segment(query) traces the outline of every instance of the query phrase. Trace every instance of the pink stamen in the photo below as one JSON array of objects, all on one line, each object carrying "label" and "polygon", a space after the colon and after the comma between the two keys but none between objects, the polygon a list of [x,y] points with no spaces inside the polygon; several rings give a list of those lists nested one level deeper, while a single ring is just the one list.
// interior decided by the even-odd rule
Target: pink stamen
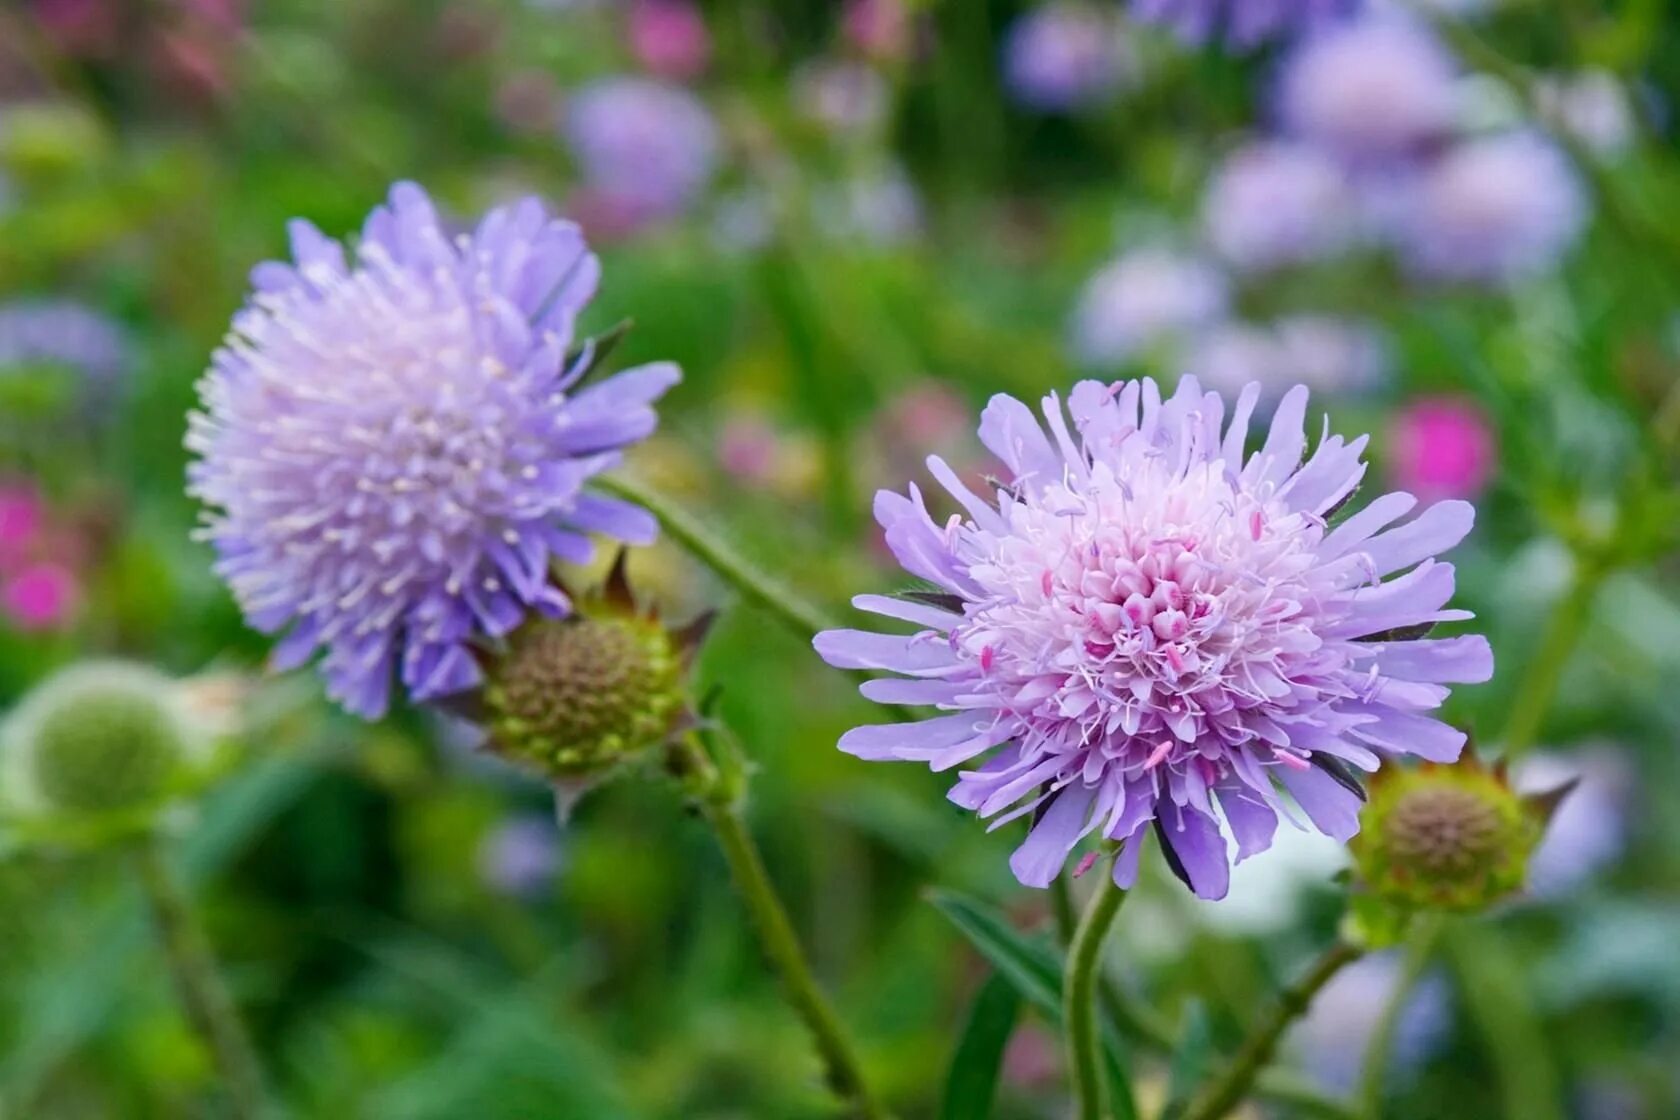
[{"label": "pink stamen", "polygon": [[992,668],[995,661],[995,652],[994,647],[990,645],[986,645],[981,650],[979,662],[983,672],[989,672]]},{"label": "pink stamen", "polygon": [[1300,771],[1308,770],[1310,766],[1306,759],[1287,751],[1281,750],[1274,750],[1274,756],[1277,762],[1289,768]]},{"label": "pink stamen", "polygon": [[1078,878],[1088,872],[1095,863],[1098,858],[1098,852],[1093,851],[1087,853],[1079,862],[1076,866],[1073,872],[1073,877]]},{"label": "pink stamen", "polygon": [[1053,573],[1047,569],[1041,574],[1041,587],[1043,595],[1048,598],[1053,594]]},{"label": "pink stamen", "polygon": [[1262,514],[1258,509],[1251,513],[1249,522],[1250,533],[1253,540],[1257,541],[1261,540],[1263,525],[1264,524]]},{"label": "pink stamen", "polygon": [[1158,745],[1146,760],[1144,767],[1146,771],[1154,769],[1170,755],[1174,745],[1173,740],[1167,740]]}]

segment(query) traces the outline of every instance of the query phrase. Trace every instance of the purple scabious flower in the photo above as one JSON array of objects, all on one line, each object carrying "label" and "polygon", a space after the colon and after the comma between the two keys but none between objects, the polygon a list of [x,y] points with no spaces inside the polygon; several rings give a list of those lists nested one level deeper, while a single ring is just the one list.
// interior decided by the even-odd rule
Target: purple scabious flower
[{"label": "purple scabious flower", "polygon": [[564,133],[589,189],[633,224],[667,219],[682,213],[710,180],[718,160],[719,136],[714,117],[699,98],[681,86],[645,78],[619,77],[598,81],[575,94],[567,110]]},{"label": "purple scabious flower", "polygon": [[1200,44],[1220,35],[1232,48],[1247,49],[1271,39],[1307,31],[1356,11],[1361,5],[1359,0],[1131,0],[1130,13],[1139,21],[1167,26],[1188,43]]},{"label": "purple scabious flower", "polygon": [[1299,44],[1284,64],[1278,86],[1278,111],[1286,132],[1357,164],[1382,163],[1414,157],[1445,138],[1454,127],[1459,106],[1456,67],[1450,55],[1433,34],[1413,20],[1391,16],[1374,16],[1333,27]]},{"label": "purple scabious flower", "polygon": [[1416,182],[1400,223],[1400,251],[1412,273],[1427,279],[1507,284],[1554,266],[1579,236],[1587,215],[1586,199],[1573,168],[1551,143],[1529,132],[1514,132],[1465,141],[1446,153]]},{"label": "purple scabious flower", "polygon": [[586,560],[593,530],[630,543],[648,543],[657,529],[644,511],[584,489],[591,477],[618,464],[624,447],[649,435],[657,423],[651,404],[680,378],[672,364],[649,364],[581,388],[595,355],[588,342],[570,359],[576,318],[595,290],[600,268],[575,225],[551,218],[535,198],[490,211],[471,232],[452,237],[420,187],[400,182],[367,220],[353,254],[303,220],[290,225],[293,263],[267,262],[253,270],[254,290],[199,386],[203,410],[189,419],[190,491],[209,507],[201,533],[219,552],[218,567],[252,626],[269,633],[287,631],[273,655],[278,668],[298,666],[321,649],[330,694],[354,713],[373,718],[386,710],[393,672],[419,701],[467,688],[480,680],[469,642],[505,635],[530,614],[565,615],[570,603],[548,578],[550,559]]},{"label": "purple scabious flower", "polygon": [[1206,261],[1167,250],[1150,248],[1131,251],[1107,264],[1087,281],[1073,316],[1071,345],[1079,361],[1092,368],[1106,368],[1119,365],[1156,346],[1178,341],[1223,319],[1230,299],[1226,276]]},{"label": "purple scabious flower", "polygon": [[1009,27],[1004,45],[1003,69],[1006,85],[1017,101],[1026,107],[1045,112],[1068,112],[1097,103],[1120,87],[1134,64],[1122,38],[1120,25],[1106,9],[1073,0],[1058,0],[1026,12]]},{"label": "purple scabious flower", "polygon": [[1386,756],[1455,760],[1466,736],[1427,715],[1448,697],[1447,683],[1482,681],[1492,673],[1492,652],[1481,636],[1421,640],[1413,629],[1470,615],[1445,607],[1454,589],[1454,568],[1432,558],[1468,534],[1474,511],[1464,502],[1444,502],[1399,525],[1416,504],[1410,494],[1387,494],[1332,528],[1325,521],[1360,483],[1365,440],[1325,436],[1304,464],[1307,390],[1299,386],[1282,397],[1260,451],[1243,450],[1260,386],[1244,389],[1227,423],[1224,401],[1187,376],[1167,401],[1152,380],[1077,384],[1066,402],[1048,395],[1042,421],[1013,397],[995,396],[982,416],[979,437],[1008,470],[993,503],[971,492],[938,456],[927,465],[965,512],[936,523],[918,490],[879,493],[874,510],[893,554],[930,589],[854,599],[858,608],[919,626],[913,635],[835,629],[817,636],[816,649],[834,667],[903,673],[862,685],[866,697],[884,703],[938,706],[937,719],[855,728],[840,740],[841,749],[865,759],[921,761],[941,771],[990,756],[958,774],[950,799],[999,824],[1033,812],[1036,822],[1010,863],[1021,883],[1042,888],[1057,876],[1075,846],[1091,832],[1126,843],[1113,875],[1123,887],[1135,881],[1142,839],[1153,828],[1174,871],[1202,897],[1226,894],[1230,864],[1221,816],[1242,860],[1267,848],[1291,800],[1317,829],[1341,841],[1356,833],[1362,793],[1352,769],[1375,770]]},{"label": "purple scabious flower", "polygon": [[1341,163],[1313,146],[1285,141],[1250,142],[1230,154],[1212,179],[1202,206],[1202,219],[1209,243],[1232,266],[1243,271],[1260,271],[1327,258],[1348,247],[1357,226],[1357,199]]}]

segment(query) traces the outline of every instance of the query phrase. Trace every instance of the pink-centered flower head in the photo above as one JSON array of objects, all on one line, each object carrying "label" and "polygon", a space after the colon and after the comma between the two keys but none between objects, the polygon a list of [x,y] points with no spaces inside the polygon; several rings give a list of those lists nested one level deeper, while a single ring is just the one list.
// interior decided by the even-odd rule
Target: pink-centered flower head
[{"label": "pink-centered flower head", "polygon": [[1045,887],[1092,832],[1125,843],[1114,878],[1130,886],[1146,831],[1156,832],[1172,869],[1204,898],[1225,895],[1230,863],[1221,817],[1241,860],[1269,847],[1281,813],[1344,841],[1357,831],[1362,792],[1356,774],[1400,754],[1447,762],[1458,757],[1465,735],[1428,715],[1447,698],[1449,683],[1487,680],[1492,654],[1482,637],[1422,638],[1433,623],[1471,617],[1448,607],[1455,571],[1433,558],[1469,533],[1474,512],[1466,502],[1442,502],[1403,522],[1418,502],[1408,493],[1385,494],[1346,519],[1332,520],[1362,479],[1365,440],[1325,435],[1307,458],[1305,387],[1284,394],[1259,451],[1244,450],[1260,386],[1245,387],[1228,419],[1225,402],[1187,376],[1166,401],[1153,381],[1076,384],[1066,403],[1050,394],[1040,419],[1013,397],[995,396],[983,414],[979,436],[1008,472],[991,500],[971,492],[937,456],[927,464],[966,512],[937,523],[918,489],[878,494],[875,512],[897,561],[931,587],[897,596],[861,595],[858,608],[919,626],[911,635],[839,630],[819,634],[815,647],[832,666],[903,674],[863,685],[863,694],[881,703],[937,706],[937,718],[857,728],[842,737],[841,748],[865,759],[922,761],[939,771],[963,766],[949,797],[999,824],[1032,813],[1036,822],[1010,863],[1023,884]]}]

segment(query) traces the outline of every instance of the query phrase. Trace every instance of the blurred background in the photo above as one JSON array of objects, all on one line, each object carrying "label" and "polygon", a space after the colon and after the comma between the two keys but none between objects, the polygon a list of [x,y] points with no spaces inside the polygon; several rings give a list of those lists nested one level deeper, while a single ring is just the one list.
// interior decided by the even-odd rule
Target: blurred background
[{"label": "blurred background", "polygon": [[[395,178],[415,178],[465,222],[490,204],[533,192],[584,225],[605,265],[590,330],[634,318],[621,360],[676,359],[686,372],[635,469],[837,612],[852,592],[896,586],[867,514],[874,489],[924,479],[927,452],[985,473],[972,429],[989,394],[1064,391],[1077,376],[1196,375],[1219,389],[1306,382],[1341,434],[1373,433],[1371,484],[1478,502],[1477,532],[1452,558],[1500,663],[1494,684],[1458,690],[1452,712],[1531,787],[1581,777],[1535,862],[1527,895],[1447,941],[1400,1016],[1385,1116],[1634,1120],[1680,1116],[1680,222],[1680,24],[1662,0],[1372,0],[1318,26],[1236,34],[1195,24],[1219,2],[836,0],[9,0],[0,13],[0,703],[76,658],[121,653],[183,676],[212,670],[256,673],[235,763],[179,830],[180,857],[278,1090],[297,1117],[807,1118],[833,1115],[807,1042],[762,966],[711,839],[657,774],[598,790],[560,828],[547,793],[473,752],[470,733],[421,711],[365,726],[326,706],[315,676],[261,677],[266,642],[246,629],[192,534],[181,441],[197,380],[260,260],[284,254],[287,218],[350,234]],[[700,667],[757,766],[750,817],[817,965],[900,1116],[933,1117],[956,1036],[988,967],[926,893],[944,887],[999,906],[1024,931],[1046,922],[1046,901],[1009,877],[1010,835],[988,836],[918,767],[871,767],[834,749],[842,729],[880,716],[797,640],[743,608],[726,612]],[[13,845],[0,863],[0,1105],[19,1118],[212,1116],[210,1063],[176,1008],[123,858]],[[1335,931],[1340,851],[1285,830],[1217,905],[1150,878],[1122,920],[1114,964],[1175,1034],[1227,1048],[1264,999]],[[1348,1091],[1400,963],[1377,955],[1344,974],[1286,1043],[1286,1065],[1326,1091]],[[1015,1120],[1066,1115],[1057,1036],[1030,1014],[1010,1043],[997,1115]],[[634,556],[637,584],[678,619],[728,599],[695,562],[664,545]],[[1171,1055],[1139,1053],[1135,1075],[1146,1097],[1164,1092]]]}]

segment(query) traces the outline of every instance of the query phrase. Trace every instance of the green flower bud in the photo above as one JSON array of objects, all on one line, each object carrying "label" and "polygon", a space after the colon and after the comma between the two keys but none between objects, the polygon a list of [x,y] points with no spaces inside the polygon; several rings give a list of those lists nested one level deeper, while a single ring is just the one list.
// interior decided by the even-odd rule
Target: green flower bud
[{"label": "green flower bud", "polygon": [[610,613],[534,622],[513,634],[505,651],[488,664],[483,700],[489,748],[558,782],[602,776],[668,736],[684,707],[684,655],[677,638],[655,620],[628,614]]},{"label": "green flower bud", "polygon": [[18,788],[9,791],[14,803],[22,792],[34,814],[93,815],[141,810],[159,803],[173,790],[189,756],[194,754],[195,727],[178,703],[175,682],[148,667],[104,661],[74,666],[47,680],[27,696],[5,723],[4,749]]},{"label": "green flower bud", "polygon": [[68,103],[35,103],[10,107],[0,119],[0,166],[20,180],[49,183],[84,170],[103,158],[108,147],[108,139],[98,118],[79,106]]},{"label": "green flower bud", "polygon": [[1526,797],[1510,789],[1502,767],[1490,771],[1468,754],[1453,766],[1429,765],[1414,769],[1386,768],[1369,784],[1370,798],[1361,830],[1351,844],[1360,880],[1385,903],[1403,910],[1472,911],[1482,909],[1523,887],[1529,858],[1540,840],[1553,801]]}]

